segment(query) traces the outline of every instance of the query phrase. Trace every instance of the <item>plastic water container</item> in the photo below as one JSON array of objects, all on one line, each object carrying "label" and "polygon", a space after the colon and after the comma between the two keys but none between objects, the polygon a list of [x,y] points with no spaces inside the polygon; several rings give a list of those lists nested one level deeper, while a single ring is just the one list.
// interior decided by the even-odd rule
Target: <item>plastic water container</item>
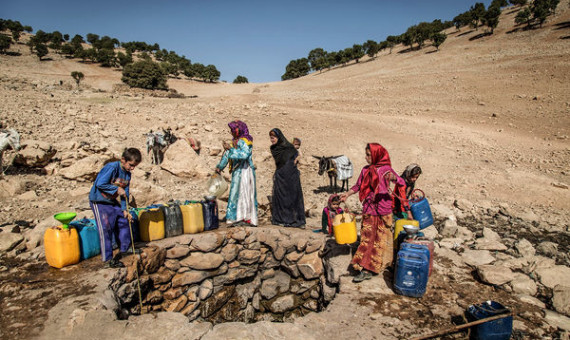
[{"label": "plastic water container", "polygon": [[44,236],[44,244],[46,261],[51,267],[60,268],[79,263],[80,259],[80,252],[79,237],[76,229],[72,227],[64,229],[60,226],[46,229]]},{"label": "plastic water container", "polygon": [[179,205],[175,204],[167,206],[163,206],[159,208],[162,212],[164,216],[164,223],[165,237],[170,237],[177,236],[183,234],[184,228],[183,224],[182,215]]},{"label": "plastic water container", "polygon": [[[400,250],[400,246],[408,237],[408,233],[407,235],[406,231],[400,231],[400,232],[395,241],[394,248],[394,249],[396,252]],[[419,231],[415,236],[414,238],[422,238],[425,236],[423,232]]]},{"label": "plastic water container", "polygon": [[335,215],[333,222],[333,230],[335,239],[338,244],[349,244],[353,243],[357,241],[357,235],[356,222],[353,216],[347,213],[344,213]]},{"label": "plastic water container", "polygon": [[151,209],[140,211],[139,216],[139,229],[140,237],[142,241],[148,242],[156,240],[163,239],[165,235],[164,216],[162,212],[159,208]]},{"label": "plastic water container", "polygon": [[100,238],[98,230],[96,223],[94,219],[89,219],[85,218],[78,221],[73,221],[68,224],[73,227],[77,230],[79,238],[80,254],[80,260],[84,260],[98,255],[101,253]]},{"label": "plastic water container", "polygon": [[394,278],[394,288],[395,292],[401,295],[413,297],[419,297],[423,296],[427,288],[429,264],[428,254],[418,252],[413,250],[401,249],[397,255],[396,266]]},{"label": "plastic water container", "polygon": [[433,241],[426,240],[412,239],[405,239],[403,244],[401,245],[401,249],[409,249],[413,251],[419,251],[417,252],[427,253],[429,257],[429,265],[428,276],[432,276],[431,275],[433,264],[433,256],[434,246]]},{"label": "plastic water container", "polygon": [[[471,339],[482,340],[507,340],[511,338],[513,323],[513,318],[512,315],[507,317],[483,323],[473,327],[472,326]],[[469,322],[475,321],[502,314],[510,313],[510,310],[498,302],[492,301],[487,301],[482,303],[469,306],[466,313],[467,318]]]},{"label": "plastic water container", "polygon": [[202,204],[194,202],[191,203],[183,205],[181,205],[180,208],[182,214],[183,228],[183,234],[192,234],[199,233],[204,231],[204,221]]},{"label": "plastic water container", "polygon": [[420,229],[426,228],[433,224],[433,216],[429,204],[428,200],[424,197],[423,197],[416,201],[410,201],[410,209],[412,213],[415,220],[419,221],[419,225]]},{"label": "plastic water container", "polygon": [[420,226],[419,221],[415,220],[405,219],[400,219],[395,222],[394,239],[396,240],[401,231],[405,230],[403,229],[404,225],[411,225],[419,227]]},{"label": "plastic water container", "polygon": [[219,228],[219,221],[217,201],[213,200],[206,200],[202,202],[204,222],[204,230],[211,230]]}]

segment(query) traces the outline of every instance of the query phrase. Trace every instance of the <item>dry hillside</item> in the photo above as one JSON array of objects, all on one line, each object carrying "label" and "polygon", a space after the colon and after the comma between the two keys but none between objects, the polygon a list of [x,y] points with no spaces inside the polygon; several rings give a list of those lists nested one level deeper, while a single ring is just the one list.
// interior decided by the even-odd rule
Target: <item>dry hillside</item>
[{"label": "dry hillside", "polygon": [[[121,71],[65,58],[51,52],[41,63],[22,43],[11,48],[21,56],[0,55],[0,123],[20,132],[22,145],[44,156],[50,149],[54,157],[39,167],[11,166],[0,180],[0,226],[18,225],[26,230],[25,241],[12,250],[12,255],[27,254],[24,259],[34,259],[42,254],[37,245],[42,235],[32,229],[36,225],[56,224],[51,217],[54,213],[72,210],[91,217],[87,197],[93,177],[105,162],[119,156],[122,148],[132,146],[145,150],[145,132],[170,127],[178,137],[195,137],[202,141],[203,151],[198,157],[185,142],[176,143],[167,151],[164,166],[152,165],[148,156],[135,171],[132,188],[138,206],[176,199],[199,199],[204,194],[205,182],[218,160],[222,141],[230,138],[227,123],[235,118],[246,122],[254,139],[254,162],[257,168],[257,186],[262,226],[268,224],[268,197],[271,193],[274,164],[270,154],[268,132],[276,126],[289,138],[301,137],[304,157],[300,166],[309,228],[320,228],[321,211],[327,201],[326,178],[317,176],[317,162],[311,155],[346,155],[354,162],[356,176],[364,163],[364,149],[367,142],[379,142],[389,150],[394,168],[400,173],[411,162],[420,164],[424,172],[416,185],[424,190],[431,204],[455,209],[457,217],[484,220],[481,211],[520,219],[529,226],[526,231],[538,240],[549,231],[559,232],[560,252],[568,251],[570,216],[570,1],[564,0],[542,28],[527,31],[514,25],[515,9],[506,8],[494,35],[479,37],[483,30],[449,28],[447,39],[437,52],[432,46],[410,51],[400,45],[375,57],[289,81],[261,84],[204,83],[179,79],[169,79],[168,86],[186,98],[164,98],[149,91],[126,90],[120,85]],[[70,74],[78,70],[86,76],[78,90]],[[4,166],[15,157],[16,152],[8,151],[4,156]],[[356,212],[360,206],[353,196],[347,204]],[[349,306],[352,296],[338,299]],[[333,328],[326,334],[333,338],[337,329]],[[355,312],[353,319],[365,317]]]}]

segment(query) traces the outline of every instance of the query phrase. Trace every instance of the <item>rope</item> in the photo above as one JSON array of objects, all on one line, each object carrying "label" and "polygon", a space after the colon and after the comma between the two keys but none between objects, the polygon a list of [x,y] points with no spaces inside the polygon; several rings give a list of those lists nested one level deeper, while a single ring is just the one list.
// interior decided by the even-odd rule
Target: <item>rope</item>
[{"label": "rope", "polygon": [[[135,252],[134,239],[132,230],[131,219],[127,218],[129,226],[131,240],[131,244],[132,252],[136,260],[135,261],[135,271],[137,283],[137,287],[139,298],[140,312],[142,316],[143,313],[142,296],[140,284],[140,280],[138,270],[138,259]],[[128,199],[125,197],[127,212],[129,215],[130,213]]]}]

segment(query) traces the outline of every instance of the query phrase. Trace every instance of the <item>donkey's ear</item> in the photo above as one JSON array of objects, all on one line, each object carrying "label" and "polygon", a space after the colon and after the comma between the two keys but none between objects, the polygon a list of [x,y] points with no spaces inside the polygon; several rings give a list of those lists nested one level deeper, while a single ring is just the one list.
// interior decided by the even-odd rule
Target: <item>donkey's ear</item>
[{"label": "donkey's ear", "polygon": [[312,157],[313,157],[320,160],[321,158],[321,157],[313,155]]}]

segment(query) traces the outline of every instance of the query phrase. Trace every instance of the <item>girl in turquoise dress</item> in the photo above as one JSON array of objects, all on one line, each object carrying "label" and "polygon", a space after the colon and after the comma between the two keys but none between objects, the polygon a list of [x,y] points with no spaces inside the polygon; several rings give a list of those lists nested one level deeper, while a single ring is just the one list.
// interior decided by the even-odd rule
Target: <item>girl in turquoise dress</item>
[{"label": "girl in turquoise dress", "polygon": [[229,170],[232,176],[226,215],[226,222],[228,226],[237,225],[244,225],[257,226],[258,222],[257,213],[256,184],[255,168],[252,159],[252,155],[253,139],[249,133],[247,126],[244,122],[237,120],[227,124],[230,128],[233,139],[231,145],[224,145],[225,151],[220,162],[216,167],[216,172],[219,173],[229,164]]}]

